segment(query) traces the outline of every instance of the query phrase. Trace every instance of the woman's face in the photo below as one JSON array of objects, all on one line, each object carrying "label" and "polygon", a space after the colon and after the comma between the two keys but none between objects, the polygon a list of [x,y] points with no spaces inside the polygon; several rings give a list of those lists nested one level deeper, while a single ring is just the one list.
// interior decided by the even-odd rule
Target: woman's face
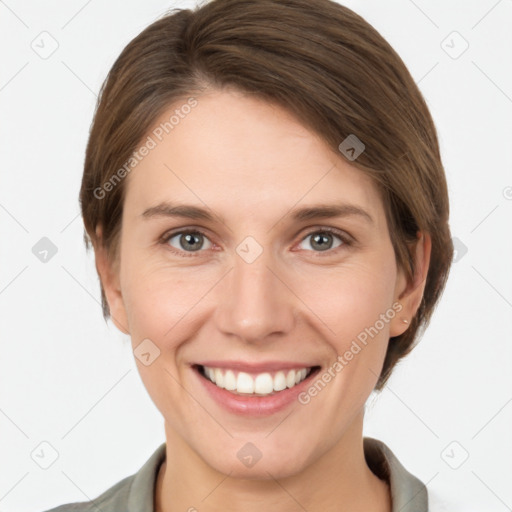
[{"label": "woman's face", "polygon": [[[397,302],[407,283],[397,266],[380,197],[372,181],[282,109],[240,93],[212,91],[197,98],[197,105],[179,120],[162,140],[148,132],[156,144],[128,175],[122,223],[119,270],[111,283],[104,283],[115,324],[128,327],[142,380],[165,420],[166,432],[202,463],[223,473],[248,478],[289,476],[312,464],[329,451],[341,447],[344,438],[361,436],[362,409],[380,374],[389,338],[405,331]],[[233,390],[222,389],[201,374],[201,366],[212,366],[211,374]],[[315,368],[315,372],[295,386],[305,372],[290,373],[290,369]],[[154,125],[167,121],[181,103],[172,106]],[[315,212],[315,208],[332,208],[331,214]]]}]

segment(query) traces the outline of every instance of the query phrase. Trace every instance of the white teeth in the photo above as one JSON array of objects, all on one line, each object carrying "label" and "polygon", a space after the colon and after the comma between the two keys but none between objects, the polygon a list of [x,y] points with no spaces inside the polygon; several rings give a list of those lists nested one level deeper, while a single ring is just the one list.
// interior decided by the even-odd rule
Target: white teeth
[{"label": "white teeth", "polygon": [[274,379],[274,388],[276,391],[280,391],[286,388],[286,378],[284,372],[280,371],[278,371],[275,376]]},{"label": "white teeth", "polygon": [[224,377],[223,373],[219,368],[215,369],[215,382],[217,386],[222,388],[225,386],[223,385]]},{"label": "white teeth", "polygon": [[224,378],[224,385],[225,389],[230,390],[236,390],[237,386],[237,380],[236,380],[234,372],[230,370],[229,370],[225,373]]},{"label": "white teeth", "polygon": [[248,374],[244,372],[240,372],[238,373],[236,390],[241,393],[254,393],[254,379]]},{"label": "white teeth", "polygon": [[254,388],[254,392],[258,394],[267,394],[272,393],[273,389],[273,381],[272,376],[268,373],[263,373],[256,376],[254,380],[255,383]]},{"label": "white teeth", "polygon": [[[296,380],[300,380],[301,379],[297,379],[296,372],[294,371],[289,371],[286,378],[286,386],[289,388],[293,387],[296,383]],[[297,372],[297,374],[300,378],[300,372]]]},{"label": "white teeth", "polygon": [[217,386],[236,393],[248,394],[267,395],[293,387],[304,380],[308,373],[308,369],[304,368],[295,370],[281,371],[277,371],[273,376],[268,372],[253,375],[245,372],[238,372],[237,374],[232,370],[226,370],[218,368],[204,367],[205,376]]}]

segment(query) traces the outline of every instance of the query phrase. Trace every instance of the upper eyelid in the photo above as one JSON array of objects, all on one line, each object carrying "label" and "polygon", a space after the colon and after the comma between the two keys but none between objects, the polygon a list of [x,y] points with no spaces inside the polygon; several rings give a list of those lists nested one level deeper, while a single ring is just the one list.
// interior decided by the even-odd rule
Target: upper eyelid
[{"label": "upper eyelid", "polygon": [[[299,241],[298,243],[300,243],[310,236],[316,233],[326,232],[338,237],[344,244],[346,244],[354,241],[354,237],[344,230],[328,226],[311,226],[308,228],[304,228],[300,231],[306,231]],[[169,241],[170,239],[182,234],[191,234],[198,233],[204,236],[209,240],[211,244],[215,245],[205,229],[191,226],[187,228],[180,228],[176,231],[172,231],[167,232],[161,237],[161,241],[164,243]],[[204,252],[202,251],[183,251],[192,254],[195,252]],[[318,253],[322,251],[314,251]],[[182,250],[180,249],[173,248],[177,250]]]},{"label": "upper eyelid", "polygon": [[[310,236],[316,233],[327,233],[339,238],[343,243],[343,245],[353,244],[355,240],[353,236],[352,236],[344,230],[338,228],[334,228],[326,226],[322,228],[316,228],[314,227],[308,230],[302,237],[299,242],[300,243],[305,239]],[[312,251],[315,252],[321,253],[324,251]],[[324,252],[330,252],[329,250]],[[334,248],[334,250],[338,248]]]}]

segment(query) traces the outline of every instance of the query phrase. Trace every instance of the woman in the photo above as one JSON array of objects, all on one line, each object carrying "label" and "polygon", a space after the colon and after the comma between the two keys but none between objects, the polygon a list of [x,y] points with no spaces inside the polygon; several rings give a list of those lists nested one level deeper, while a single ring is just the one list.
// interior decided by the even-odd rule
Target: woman
[{"label": "woman", "polygon": [[166,440],[138,472],[116,484],[92,502],[63,506],[53,510],[122,510],[168,512],[179,510],[321,510],[385,512],[428,511],[427,488],[404,468],[384,442],[362,436],[364,405],[372,390],[382,390],[396,363],[413,348],[419,329],[426,326],[445,284],[453,252],[448,223],[448,196],[435,128],[422,96],[399,56],[368,23],[350,10],[328,0],[214,0],[197,9],[171,12],[147,28],[124,49],[103,85],[88,143],[80,198],[87,242],[92,241],[101,284],[104,315],[131,338],[136,362],[147,391],[165,419]]}]

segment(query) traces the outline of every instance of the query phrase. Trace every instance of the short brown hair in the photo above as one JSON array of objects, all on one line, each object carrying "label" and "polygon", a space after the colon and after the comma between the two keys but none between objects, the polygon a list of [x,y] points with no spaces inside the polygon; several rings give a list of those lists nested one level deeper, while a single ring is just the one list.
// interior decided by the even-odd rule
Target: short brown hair
[{"label": "short brown hair", "polygon": [[[453,251],[448,222],[449,208],[447,189],[434,123],[421,93],[400,57],[373,27],[353,11],[330,0],[214,0],[192,10],[173,10],[150,25],[126,46],[112,67],[101,89],[87,146],[80,200],[85,227],[84,240],[103,247],[116,262],[126,180],[122,180],[101,199],[95,191],[112,178],[134,152],[157,118],[175,101],[198,94],[206,87],[218,88],[233,87],[279,105],[291,112],[335,150],[348,135],[353,134],[365,144],[365,150],[352,164],[373,178],[383,198],[391,237],[398,263],[410,278],[414,272],[411,250],[419,231],[430,234],[432,241],[431,260],[422,302],[406,333],[390,340],[382,371],[376,388],[381,389],[398,360],[411,351],[421,328],[426,327],[446,282]],[[102,285],[103,316],[109,318],[109,308]],[[102,239],[97,240],[96,226],[102,226]]]}]

